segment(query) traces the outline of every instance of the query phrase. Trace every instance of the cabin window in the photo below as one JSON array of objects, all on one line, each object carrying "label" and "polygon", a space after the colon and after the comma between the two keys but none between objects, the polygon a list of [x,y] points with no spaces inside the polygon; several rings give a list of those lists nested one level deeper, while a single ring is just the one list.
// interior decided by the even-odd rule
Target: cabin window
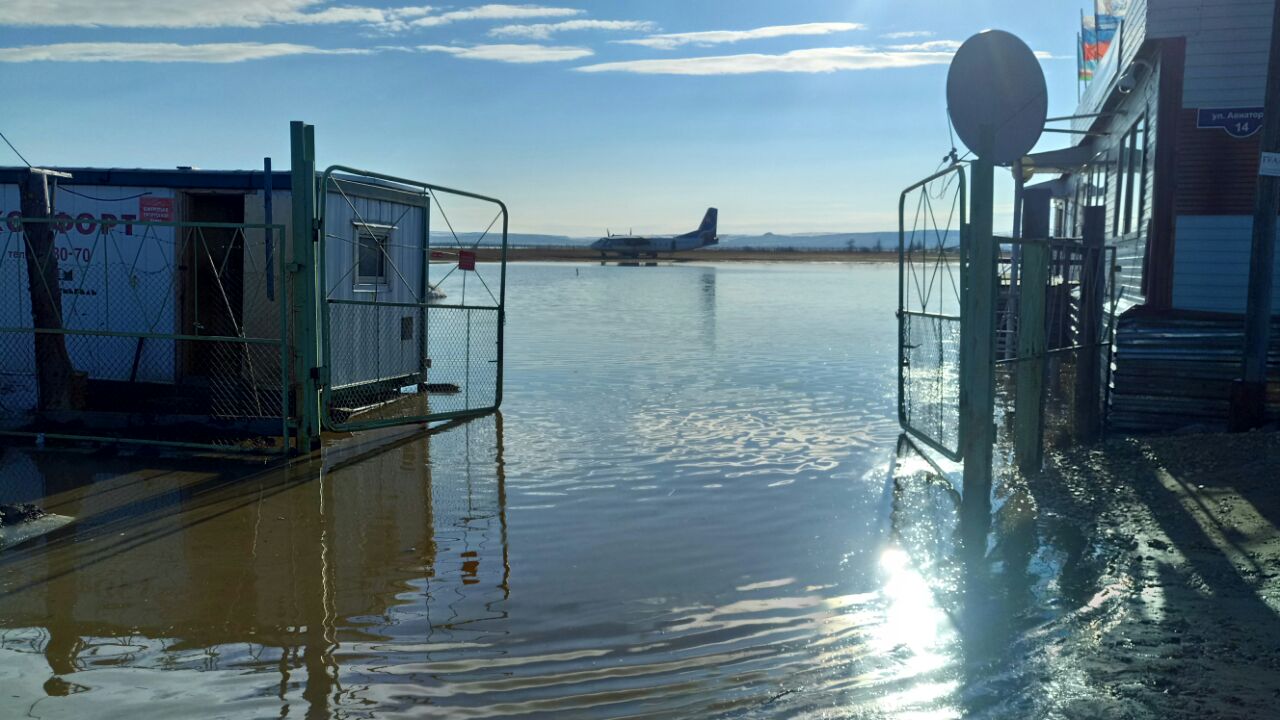
[{"label": "cabin window", "polygon": [[1131,188],[1127,171],[1129,160],[1131,154],[1129,150],[1132,132],[1123,137],[1117,149],[1115,172],[1116,177],[1115,200],[1112,210],[1112,219],[1113,223],[1112,234],[1118,237],[1122,232],[1122,219],[1125,213],[1125,191]]},{"label": "cabin window", "polygon": [[1136,129],[1137,133],[1135,145],[1137,155],[1136,160],[1137,171],[1139,179],[1137,183],[1137,218],[1134,231],[1143,231],[1145,220],[1147,192],[1147,182],[1150,157],[1149,144],[1150,140],[1149,131],[1149,116],[1144,115]]},{"label": "cabin window", "polygon": [[356,285],[387,285],[388,249],[393,227],[382,225],[375,225],[361,222],[354,225],[356,258],[355,281]]},{"label": "cabin window", "polygon": [[1117,209],[1116,234],[1127,235],[1141,228],[1145,212],[1145,185],[1147,154],[1147,119],[1145,115],[1138,120],[1124,137],[1121,145],[1120,160],[1118,167],[1123,193],[1117,192]]},{"label": "cabin window", "polygon": [[1091,165],[1087,173],[1087,182],[1083,207],[1095,207],[1105,204],[1107,196],[1108,169],[1104,159]]}]

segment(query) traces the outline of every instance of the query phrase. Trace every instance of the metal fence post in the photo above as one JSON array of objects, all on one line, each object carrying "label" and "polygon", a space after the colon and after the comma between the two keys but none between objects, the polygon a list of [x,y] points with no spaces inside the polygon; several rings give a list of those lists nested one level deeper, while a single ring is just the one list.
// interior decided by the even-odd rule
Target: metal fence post
[{"label": "metal fence post", "polygon": [[297,438],[298,452],[307,452],[318,446],[320,435],[317,315],[317,275],[315,263],[316,195],[314,127],[299,121],[292,121],[291,126],[292,251],[294,334],[294,345],[292,349],[294,372],[295,411],[299,425]]},{"label": "metal fence post", "polygon": [[1015,454],[1019,468],[1024,474],[1040,470],[1043,458],[1044,388],[1047,343],[1045,321],[1046,293],[1049,276],[1049,245],[1033,241],[1022,246],[1021,281],[1022,285],[1018,327],[1014,438]]},{"label": "metal fence post", "polygon": [[1091,442],[1099,438],[1101,427],[1101,361],[1102,319],[1104,308],[1104,253],[1105,207],[1085,207],[1083,234],[1084,248],[1080,290],[1081,299],[1078,344],[1080,351],[1076,366],[1075,393],[1075,408],[1073,417],[1074,435],[1083,442]]},{"label": "metal fence post", "polygon": [[1022,473],[1034,472],[1041,467],[1043,455],[1045,353],[1047,349],[1046,320],[1046,296],[1049,277],[1050,250],[1047,241],[1049,235],[1050,193],[1045,190],[1027,190],[1023,196],[1022,237],[1032,240],[1021,246],[1021,266],[1016,276],[1019,280],[1017,291],[1021,299],[1018,307],[1016,356],[1018,360],[1015,382],[1014,443],[1015,457]]},{"label": "metal fence post", "polygon": [[[966,249],[961,249],[967,268],[962,314],[961,417],[961,444],[964,460],[961,523],[967,554],[980,558],[985,552],[985,540],[990,521],[993,447],[995,434],[994,418],[995,352],[996,347],[997,249],[993,235],[994,165],[989,153],[981,152],[972,165],[971,209]],[[985,128],[984,150],[991,147],[994,135],[990,128]]]}]

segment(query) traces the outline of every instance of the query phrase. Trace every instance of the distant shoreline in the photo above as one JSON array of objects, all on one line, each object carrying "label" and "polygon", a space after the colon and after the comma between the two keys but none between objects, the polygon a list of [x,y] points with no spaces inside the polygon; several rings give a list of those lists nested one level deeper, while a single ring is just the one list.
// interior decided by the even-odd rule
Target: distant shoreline
[{"label": "distant shoreline", "polygon": [[[837,263],[871,263],[898,262],[897,252],[854,252],[830,250],[802,250],[798,249],[778,250],[727,250],[701,250],[660,254],[658,258],[643,257],[635,259],[610,256],[606,262],[808,262]],[[600,262],[600,252],[589,248],[508,248],[507,257],[509,262],[550,261],[555,262]],[[480,248],[475,251],[480,262],[495,262],[500,255],[497,248]],[[448,247],[436,246],[436,251],[449,252]]]}]

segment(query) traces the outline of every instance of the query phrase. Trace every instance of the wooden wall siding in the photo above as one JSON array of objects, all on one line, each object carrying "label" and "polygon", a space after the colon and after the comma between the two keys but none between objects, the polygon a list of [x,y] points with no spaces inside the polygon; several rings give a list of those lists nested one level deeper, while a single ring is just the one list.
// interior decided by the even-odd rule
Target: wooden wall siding
[{"label": "wooden wall siding", "polygon": [[1196,110],[1182,110],[1179,121],[1178,144],[1177,183],[1179,190],[1176,203],[1177,213],[1181,215],[1243,215],[1252,213],[1255,199],[1260,148],[1260,135],[1249,138],[1234,138],[1221,129],[1200,129],[1196,127]]},{"label": "wooden wall siding", "polygon": [[[1123,55],[1117,59],[1117,71],[1113,76],[1100,78],[1099,82],[1106,81],[1111,85],[1142,49],[1147,37],[1148,0],[1130,0],[1125,20],[1122,26],[1118,46]],[[1108,101],[1113,92],[1113,88],[1105,88],[1106,92],[1093,92],[1091,87],[1091,92],[1087,92],[1077,110],[1077,114],[1082,115],[1098,112]],[[1072,130],[1086,130],[1095,124],[1093,120],[1085,118],[1072,120]],[[1109,62],[1110,52],[1101,64],[1104,70]]]},{"label": "wooden wall siding", "polygon": [[[1148,242],[1152,231],[1160,225],[1152,221],[1157,209],[1158,147],[1162,137],[1161,132],[1159,93],[1165,66],[1158,54],[1147,53],[1152,59],[1150,69],[1140,71],[1137,88],[1127,95],[1114,95],[1109,111],[1115,114],[1094,123],[1093,129],[1108,133],[1105,137],[1096,138],[1095,145],[1099,151],[1099,162],[1103,162],[1106,170],[1106,236],[1108,244],[1117,246],[1117,282],[1123,289],[1123,299],[1126,305],[1145,302],[1147,293],[1144,278]],[[1124,192],[1119,181],[1120,171],[1118,164],[1120,146],[1134,125],[1142,119],[1145,113],[1147,124],[1147,158],[1143,172],[1137,176],[1138,187],[1134,190],[1134,203],[1142,202],[1145,209],[1141,222],[1135,217],[1137,229],[1125,235],[1122,223],[1117,232],[1116,216],[1121,211]],[[1141,26],[1132,23],[1128,32],[1141,34]],[[1132,57],[1126,49],[1126,57]]]},{"label": "wooden wall siding", "polygon": [[[1252,216],[1216,216],[1179,216],[1177,224],[1178,249],[1175,264],[1174,306],[1180,309],[1233,313],[1245,312],[1252,227]],[[1280,313],[1280,292],[1273,297],[1273,312]],[[1280,255],[1276,256],[1276,272],[1280,272]]]},{"label": "wooden wall siding", "polygon": [[1257,107],[1263,104],[1271,21],[1275,0],[1149,0],[1144,20],[1146,36],[1152,38],[1187,37],[1187,68],[1183,101],[1184,108],[1217,107]]},{"label": "wooden wall siding", "polygon": [[[1121,144],[1125,141],[1130,130],[1146,115],[1148,126],[1147,150],[1150,156],[1146,159],[1144,173],[1137,178],[1138,186],[1134,192],[1134,202],[1143,201],[1145,209],[1144,222],[1151,217],[1154,198],[1157,141],[1159,137],[1158,94],[1160,71],[1158,65],[1142,79],[1135,91],[1126,96],[1113,108],[1114,115],[1106,125],[1099,127],[1109,134],[1106,138],[1100,138],[1099,148],[1104,148],[1107,173],[1107,239],[1115,239],[1116,215],[1122,211],[1124,194],[1119,178],[1121,170],[1118,164]],[[1137,193],[1145,188],[1145,198],[1140,198]],[[1123,219],[1118,234],[1123,235]]]},{"label": "wooden wall siding", "polygon": [[[1121,68],[1127,67],[1137,55],[1141,49],[1148,36],[1148,30],[1150,7],[1148,0],[1130,0],[1122,29],[1122,47]],[[1161,0],[1151,0],[1158,4]]]},{"label": "wooden wall siding", "polygon": [[1116,250],[1115,260],[1117,267],[1115,282],[1117,286],[1117,296],[1122,308],[1126,309],[1136,304],[1143,304],[1146,300],[1146,287],[1144,281],[1144,270],[1146,262],[1147,242],[1144,235],[1131,239],[1114,243]]}]

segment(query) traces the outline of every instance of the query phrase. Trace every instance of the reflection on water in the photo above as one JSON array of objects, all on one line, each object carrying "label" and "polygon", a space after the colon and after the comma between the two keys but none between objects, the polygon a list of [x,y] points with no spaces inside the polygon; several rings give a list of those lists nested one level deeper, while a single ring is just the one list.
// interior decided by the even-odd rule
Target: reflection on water
[{"label": "reflection on water", "polygon": [[885,483],[897,433],[894,396],[896,268],[875,266],[619,266],[525,264],[511,267],[505,412],[354,459],[275,471],[187,462],[4,451],[0,494],[76,518],[72,525],[0,556],[0,692],[36,717],[80,717],[92,713],[133,717],[218,716],[679,717],[960,717],[974,708],[962,700],[970,671],[965,623],[946,609],[946,569],[923,565],[886,537],[895,496]]},{"label": "reflection on water", "polygon": [[[510,592],[505,530],[501,416],[428,439],[420,436],[393,449],[328,472],[306,467],[267,473],[217,473],[177,464],[136,471],[137,461],[102,463],[86,485],[82,458],[42,454],[10,461],[26,467],[24,486],[38,491],[47,510],[76,517],[77,523],[3,559],[3,603],[5,667],[17,666],[17,682],[42,682],[50,695],[104,690],[120,712],[166,714],[169,701],[190,711],[192,701],[184,674],[145,671],[222,670],[259,676],[239,710],[255,716],[264,702],[282,711],[299,702],[315,714],[347,702],[353,664],[343,661],[361,646],[373,647],[406,631],[421,633],[424,645],[473,639],[476,626],[503,615],[499,606]],[[115,687],[124,666],[149,679],[130,682],[129,689]],[[42,678],[35,669],[39,657],[47,667]]]}]

